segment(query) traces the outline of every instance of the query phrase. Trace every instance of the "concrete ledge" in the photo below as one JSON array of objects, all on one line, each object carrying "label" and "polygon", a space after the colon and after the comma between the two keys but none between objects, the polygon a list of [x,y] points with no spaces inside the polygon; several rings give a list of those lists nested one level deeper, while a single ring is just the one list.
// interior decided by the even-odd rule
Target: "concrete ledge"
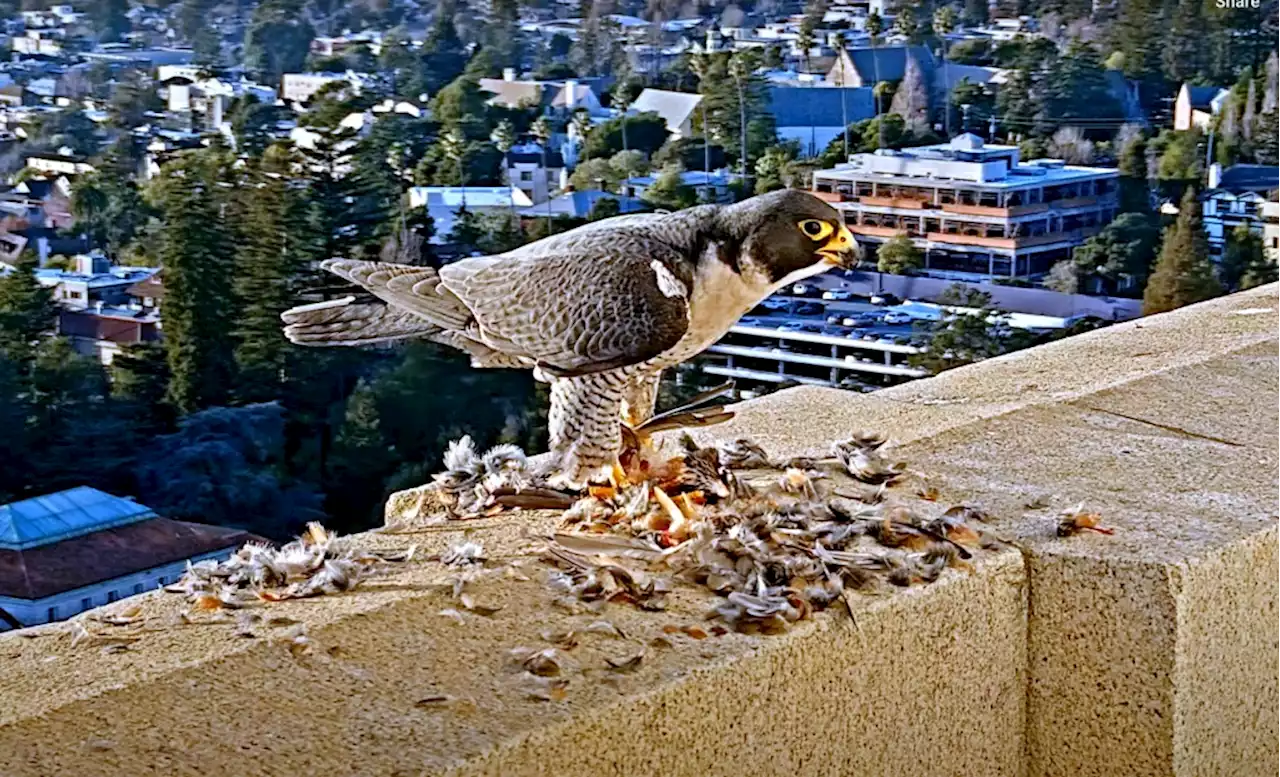
[{"label": "concrete ledge", "polygon": [[[935,585],[855,600],[856,627],[838,606],[783,637],[672,638],[671,649],[652,649],[634,674],[583,673],[560,703],[531,701],[513,684],[507,652],[516,645],[541,646],[541,630],[581,627],[600,615],[556,611],[537,579],[499,578],[474,586],[477,600],[506,607],[490,618],[467,614],[461,626],[438,612],[457,604],[443,589],[450,573],[427,561],[342,596],[273,604],[269,612],[306,623],[309,650],[296,656],[270,627],[256,641],[234,636],[234,625],[178,626],[176,597],[144,596],[143,637],[122,654],[71,643],[64,628],[0,635],[0,774],[673,774],[757,774],[1270,775],[1277,771],[1277,543],[1276,530],[1277,286],[1271,286],[1006,357],[864,397],[815,388],[784,391],[741,406],[738,419],[703,436],[750,435],[782,454],[820,452],[855,427],[888,430],[914,468],[929,473],[945,502],[977,502],[1022,549],[988,556],[968,575],[950,571]],[[545,515],[430,528],[416,515],[390,515],[406,534],[370,533],[361,540],[379,547],[420,542],[428,553],[474,531],[493,557],[518,558],[531,552],[525,527],[546,528],[554,519]],[[605,615],[636,641],[648,641],[667,624],[701,621],[708,599],[682,589],[664,614],[611,606]],[[1056,513],[1080,501],[1101,514],[1115,536],[1055,536]],[[569,655],[586,670],[625,650],[620,642],[593,635]],[[447,705],[417,703],[436,694],[453,697]]]}]

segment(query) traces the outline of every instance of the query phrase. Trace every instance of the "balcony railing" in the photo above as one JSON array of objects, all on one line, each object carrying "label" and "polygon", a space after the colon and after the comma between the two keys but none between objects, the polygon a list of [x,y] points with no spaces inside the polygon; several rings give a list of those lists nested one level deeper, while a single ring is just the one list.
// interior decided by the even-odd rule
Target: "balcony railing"
[{"label": "balcony railing", "polygon": [[856,235],[891,238],[905,230],[894,227],[890,227],[856,224],[851,224],[848,228]]},{"label": "balcony railing", "polygon": [[930,207],[931,203],[924,199],[916,197],[895,197],[873,196],[863,196],[858,198],[861,203],[865,205],[921,210]]}]

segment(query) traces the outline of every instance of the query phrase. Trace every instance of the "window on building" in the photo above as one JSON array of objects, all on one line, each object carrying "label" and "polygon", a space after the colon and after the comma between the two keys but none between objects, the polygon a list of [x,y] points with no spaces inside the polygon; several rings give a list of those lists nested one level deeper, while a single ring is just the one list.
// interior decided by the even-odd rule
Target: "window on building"
[{"label": "window on building", "polygon": [[520,181],[533,182],[533,171],[521,171],[520,176]]},{"label": "window on building", "polygon": [[47,616],[48,622],[55,622],[58,618],[57,607],[53,606],[48,608],[47,612]]},{"label": "window on building", "polygon": [[91,597],[83,597],[80,602],[81,611],[85,611],[92,608],[93,605]]},{"label": "window on building", "polygon": [[114,602],[118,600],[118,593],[113,590],[108,592],[107,599],[108,603]]}]

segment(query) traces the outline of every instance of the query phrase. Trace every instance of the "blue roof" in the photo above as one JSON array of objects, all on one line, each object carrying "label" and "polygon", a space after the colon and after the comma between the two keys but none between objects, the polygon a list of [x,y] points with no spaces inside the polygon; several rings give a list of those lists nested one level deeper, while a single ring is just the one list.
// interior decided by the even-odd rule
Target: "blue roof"
[{"label": "blue roof", "polygon": [[516,213],[523,217],[544,217],[548,215],[575,218],[587,218],[597,202],[603,199],[611,199],[619,202],[619,213],[627,213],[650,210],[650,206],[642,200],[598,190],[580,190],[565,193],[553,198],[548,202],[521,209]]},{"label": "blue roof", "polygon": [[[874,116],[873,91],[870,87],[849,88],[831,87],[769,87],[768,92],[770,110],[778,127],[813,126],[828,126],[843,127],[846,116],[849,124]],[[844,97],[843,106],[841,101],[842,92]]]},{"label": "blue roof", "polygon": [[147,506],[88,487],[78,487],[67,490],[0,506],[0,549],[22,550],[48,544],[118,526],[158,517]]}]

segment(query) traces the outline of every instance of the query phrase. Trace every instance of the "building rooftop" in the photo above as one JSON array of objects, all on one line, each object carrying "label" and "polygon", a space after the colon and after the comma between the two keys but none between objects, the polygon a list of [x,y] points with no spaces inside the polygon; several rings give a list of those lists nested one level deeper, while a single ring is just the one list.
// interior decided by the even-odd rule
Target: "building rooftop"
[{"label": "building rooftop", "polygon": [[125,267],[113,267],[109,272],[88,274],[50,268],[42,268],[35,271],[36,278],[43,286],[55,286],[62,283],[86,283],[90,289],[137,283],[158,272],[159,268]]},{"label": "building rooftop", "polygon": [[899,149],[881,149],[876,152],[852,155],[848,163],[815,174],[827,179],[864,180],[875,179],[900,183],[905,179],[921,179],[927,181],[955,181],[998,190],[1063,183],[1119,174],[1117,169],[1068,165],[1061,160],[1043,159],[1020,162],[1017,146],[985,144],[981,137],[966,132],[947,143]]},{"label": "building rooftop", "polygon": [[0,506],[0,549],[22,550],[52,543],[97,531],[147,519],[156,516],[147,506],[88,487],[79,487]]}]

